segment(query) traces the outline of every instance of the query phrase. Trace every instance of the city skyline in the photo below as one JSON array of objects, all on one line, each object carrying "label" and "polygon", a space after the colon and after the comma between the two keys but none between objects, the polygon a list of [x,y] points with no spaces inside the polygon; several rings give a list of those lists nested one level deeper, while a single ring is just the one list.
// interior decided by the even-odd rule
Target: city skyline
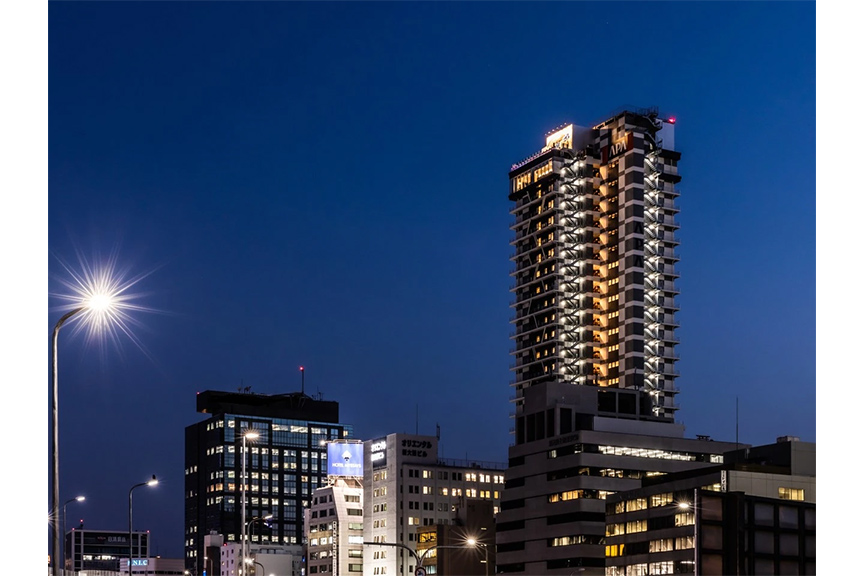
[{"label": "city skyline", "polygon": [[[67,261],[115,248],[133,275],[154,271],[138,284],[141,305],[160,312],[137,315],[135,334],[146,354],[127,339],[96,357],[70,329],[61,335],[62,499],[88,492],[88,502],[75,510],[91,529],[122,528],[126,513],[111,509],[117,494],[154,473],[163,480],[135,513],[153,534],[153,551],[164,556],[182,556],[182,450],[165,452],[200,415],[193,412],[196,391],[245,389],[268,394],[299,391],[305,365],[305,392],[340,402],[341,418],[364,440],[395,432],[441,433],[444,457],[505,461],[510,435],[510,319],[508,166],[539,149],[547,132],[565,123],[588,126],[622,106],[656,106],[677,118],[681,213],[678,414],[690,437],[705,433],[720,440],[759,444],[788,433],[815,442],[815,143],[815,9],[807,5],[633,5],[623,32],[636,35],[642,18],[658,18],[669,26],[670,58],[656,69],[629,59],[628,46],[604,44],[610,79],[589,95],[580,91],[582,76],[569,78],[540,56],[568,45],[539,31],[549,16],[607,22],[614,9],[595,4],[499,7],[488,30],[471,26],[488,13],[482,5],[343,5],[340,10],[292,4],[246,7],[213,5],[117,6],[52,4],[50,12],[49,249]],[[99,448],[119,461],[108,474],[102,459],[78,447]],[[508,44],[519,24],[537,26],[517,43]],[[611,72],[622,59],[634,68],[627,79]],[[380,41],[370,44],[357,21],[377,32]],[[746,100],[734,86],[756,80]],[[758,24],[769,19],[783,22],[766,33]],[[735,297],[734,288],[746,286],[752,297]],[[671,80],[650,84],[658,69]],[[59,317],[50,301],[49,328]],[[89,492],[111,496],[104,505]],[[63,273],[51,259],[52,278]],[[437,44],[446,32],[452,44]]]}]

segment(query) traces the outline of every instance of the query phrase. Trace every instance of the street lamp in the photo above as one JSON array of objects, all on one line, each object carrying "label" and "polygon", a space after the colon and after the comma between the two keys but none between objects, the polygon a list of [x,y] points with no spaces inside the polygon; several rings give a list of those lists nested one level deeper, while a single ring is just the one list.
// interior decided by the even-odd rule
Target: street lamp
[{"label": "street lamp", "polygon": [[80,305],[63,315],[55,325],[52,336],[52,371],[53,379],[52,402],[52,443],[51,447],[52,457],[52,510],[51,515],[54,520],[52,527],[53,532],[52,539],[52,576],[60,576],[59,561],[61,550],[58,526],[60,493],[59,484],[59,420],[58,349],[58,338],[60,329],[69,319],[78,314],[85,311],[97,316],[109,313],[114,305],[112,294],[100,291],[89,293]]},{"label": "street lamp", "polygon": [[245,574],[246,566],[246,475],[246,447],[247,439],[252,440],[256,439],[260,436],[259,433],[253,430],[249,430],[242,434],[241,465],[241,564]]},{"label": "street lamp", "polygon": [[273,518],[273,514],[268,514],[267,516],[261,517],[255,517],[250,520],[246,523],[246,529],[248,533],[253,523],[261,521],[265,521],[265,522]]},{"label": "street lamp", "polygon": [[[158,481],[154,473],[151,479],[146,482],[139,483],[132,486],[129,491],[129,549],[128,568],[130,576],[132,573],[132,564],[133,552],[132,537],[133,533],[132,522],[132,497],[134,489],[144,486],[154,486],[158,484]],[[140,549],[140,539],[139,541],[139,551]]]},{"label": "street lamp", "polygon": [[63,537],[62,556],[62,560],[64,564],[64,571],[65,569],[65,544],[66,522],[66,507],[69,503],[76,502],[81,502],[85,501],[86,497],[82,495],[71,499],[67,501],[63,504]]},{"label": "street lamp", "polygon": [[[421,567],[428,554],[434,550],[443,549],[463,549],[464,551],[465,546],[444,545],[433,545],[424,550],[422,554],[418,554],[413,548],[401,543],[375,542],[370,542],[364,541],[362,545],[375,546],[397,547],[408,551],[413,557],[416,563],[415,569]],[[467,543],[472,544],[476,541],[469,539]],[[481,545],[485,547],[484,543],[479,545]],[[488,576],[488,566],[487,568],[487,576]]]},{"label": "street lamp", "polygon": [[479,542],[474,538],[468,538],[466,541],[467,544],[476,548],[478,546],[482,546],[484,553],[485,575],[488,576],[489,572],[488,553],[488,548],[487,544]]},{"label": "street lamp", "polygon": [[[261,566],[262,570],[262,574],[266,574],[266,572],[264,566],[259,562],[252,558],[247,558],[246,561],[247,564]],[[253,571],[254,574],[257,574],[257,568],[254,568]]]}]

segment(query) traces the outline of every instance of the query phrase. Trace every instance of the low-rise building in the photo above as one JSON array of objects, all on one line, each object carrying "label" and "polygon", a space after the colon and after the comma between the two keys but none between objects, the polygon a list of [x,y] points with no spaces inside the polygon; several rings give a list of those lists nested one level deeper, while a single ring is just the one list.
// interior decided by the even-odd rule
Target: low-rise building
[{"label": "low-rise building", "polygon": [[353,574],[360,575],[363,571],[363,490],[359,479],[347,477],[331,477],[332,485],[316,489],[313,494],[311,507],[305,511],[307,542],[307,575],[331,574],[337,576]]},{"label": "low-rise building", "polygon": [[421,564],[427,575],[454,575],[469,576],[473,575],[488,576],[495,573],[495,520],[492,503],[488,501],[473,500],[467,502],[462,506],[456,506],[449,523],[439,523],[433,526],[422,526],[417,528],[416,541],[416,551],[421,560]]},{"label": "low-rise building", "polygon": [[[182,558],[166,558],[156,557],[148,558],[133,558],[131,576],[183,576],[185,572],[185,560]],[[120,564],[120,574],[129,576],[129,559],[123,558]]]},{"label": "low-rise building", "polygon": [[262,573],[267,576],[272,574],[280,576],[302,576],[303,550],[301,545],[256,544],[252,543],[247,544],[247,570],[242,570],[242,554],[240,542],[230,542],[225,544],[220,548],[219,567],[220,573],[224,576],[254,576]]},{"label": "low-rise building", "polygon": [[816,490],[815,445],[784,436],[775,444],[734,451],[726,454],[723,465],[642,480],[642,487],[610,496],[606,502],[606,576],[643,576],[659,574],[697,574],[701,576],[733,574],[816,574]]},{"label": "low-rise building", "polygon": [[[75,572],[101,570],[119,572],[121,559],[128,559],[130,552],[129,531],[92,530],[77,528],[66,532],[65,545],[66,554],[65,565],[65,570]],[[132,546],[131,550],[133,558],[148,558],[150,554],[150,538],[149,531],[142,532],[132,532]]]}]

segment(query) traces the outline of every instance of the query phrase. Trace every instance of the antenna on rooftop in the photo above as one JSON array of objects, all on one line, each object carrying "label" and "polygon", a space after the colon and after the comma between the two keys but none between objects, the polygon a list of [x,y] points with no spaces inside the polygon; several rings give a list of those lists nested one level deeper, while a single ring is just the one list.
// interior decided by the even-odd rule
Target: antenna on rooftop
[{"label": "antenna on rooftop", "polygon": [[304,366],[299,366],[299,370],[301,374],[301,394],[305,394],[305,370]]}]

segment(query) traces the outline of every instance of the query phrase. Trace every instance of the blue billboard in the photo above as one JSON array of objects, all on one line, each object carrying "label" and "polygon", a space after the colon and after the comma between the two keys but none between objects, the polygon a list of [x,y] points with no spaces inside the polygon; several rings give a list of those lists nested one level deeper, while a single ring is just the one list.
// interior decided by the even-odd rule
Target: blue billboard
[{"label": "blue billboard", "polygon": [[327,452],[327,474],[333,476],[363,476],[363,444],[359,442],[354,443],[340,442],[329,442]]}]

